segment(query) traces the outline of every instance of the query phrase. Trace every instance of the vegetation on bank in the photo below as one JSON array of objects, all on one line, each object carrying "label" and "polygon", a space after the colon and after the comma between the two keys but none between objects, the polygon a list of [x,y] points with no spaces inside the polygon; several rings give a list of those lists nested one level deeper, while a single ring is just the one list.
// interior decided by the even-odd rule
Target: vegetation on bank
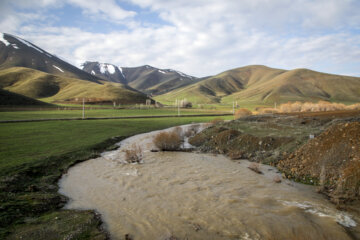
[{"label": "vegetation on bank", "polygon": [[147,119],[118,120],[68,121],[4,124],[0,124],[0,207],[1,211],[0,218],[0,238],[19,239],[49,239],[50,235],[57,239],[75,238],[80,239],[103,239],[107,237],[98,229],[101,223],[94,213],[88,211],[84,212],[61,210],[66,202],[65,198],[58,194],[57,181],[66,170],[75,163],[95,157],[106,149],[112,149],[113,144],[128,136],[140,133],[193,122],[208,122],[215,117],[199,117],[195,118]]}]

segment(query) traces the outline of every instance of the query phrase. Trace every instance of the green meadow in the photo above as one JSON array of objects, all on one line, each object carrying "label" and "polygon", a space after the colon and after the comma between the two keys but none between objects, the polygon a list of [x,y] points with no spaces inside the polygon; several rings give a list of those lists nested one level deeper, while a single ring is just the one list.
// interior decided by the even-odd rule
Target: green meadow
[{"label": "green meadow", "polygon": [[[108,117],[118,117],[141,116],[158,116],[169,115],[178,116],[178,108],[167,108],[133,109],[108,109],[86,108],[85,111],[85,118]],[[58,108],[59,109],[49,110],[23,111],[6,111],[0,112],[0,120],[14,120],[37,119],[45,119],[68,118],[81,118],[83,113],[82,109],[74,110],[66,110]],[[212,114],[222,114],[231,112],[230,108],[225,108],[221,109],[180,109],[180,114],[183,115]]]},{"label": "green meadow", "polygon": [[[0,210],[0,239],[64,239],[70,235],[77,239],[106,239],[106,235],[99,227],[101,223],[92,211],[67,211],[60,209],[66,204],[66,199],[58,193],[57,183],[62,174],[75,163],[99,156],[102,151],[114,149],[114,144],[127,137],[132,135],[184,124],[204,122],[208,122],[218,117],[176,117],[172,118],[128,119],[56,121],[9,123],[0,123]],[[233,116],[228,116],[221,119],[231,119]]]}]

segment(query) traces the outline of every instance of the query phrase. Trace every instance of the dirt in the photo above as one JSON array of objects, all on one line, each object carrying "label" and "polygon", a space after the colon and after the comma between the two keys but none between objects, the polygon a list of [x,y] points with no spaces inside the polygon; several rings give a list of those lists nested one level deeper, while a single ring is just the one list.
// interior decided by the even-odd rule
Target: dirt
[{"label": "dirt", "polygon": [[259,162],[276,166],[283,172],[283,177],[293,179],[300,182],[319,186],[319,191],[326,194],[335,204],[353,206],[360,202],[359,190],[360,184],[360,111],[338,111],[332,112],[277,114],[257,115],[243,118],[226,123],[217,123],[190,139],[190,143],[198,147],[199,151],[220,154],[225,154],[232,159],[247,159],[254,162]]},{"label": "dirt", "polygon": [[321,190],[329,195],[333,201],[346,201],[359,199],[360,173],[360,122],[348,122],[335,124],[317,137],[310,140],[303,146],[278,163],[278,168],[286,173],[287,176],[299,179],[311,178],[316,184],[321,186]]}]

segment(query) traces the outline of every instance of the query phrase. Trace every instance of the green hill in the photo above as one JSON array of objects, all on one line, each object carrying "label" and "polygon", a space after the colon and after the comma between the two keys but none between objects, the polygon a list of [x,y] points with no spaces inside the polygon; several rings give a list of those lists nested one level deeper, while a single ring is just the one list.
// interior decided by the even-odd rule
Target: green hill
[{"label": "green hill", "polygon": [[297,69],[288,71],[280,69],[275,69],[259,65],[254,65],[233,69],[205,79],[196,83],[170,92],[154,98],[158,101],[165,103],[170,103],[176,100],[185,98],[194,103],[224,103],[231,104],[234,100],[243,105],[271,105],[275,103],[280,103],[297,100],[302,101],[313,101],[322,100],[342,102],[356,102],[360,101],[360,78],[322,73],[306,69]]},{"label": "green hill", "polygon": [[39,99],[43,99],[49,102],[62,102],[66,101],[77,102],[81,102],[84,97],[87,102],[94,103],[115,102],[123,104],[145,103],[146,97],[145,95],[119,83],[113,83],[105,81],[99,81],[99,83],[73,78],[69,78],[50,74],[32,69],[20,67],[15,67],[6,69],[0,71],[0,88],[32,98]]}]

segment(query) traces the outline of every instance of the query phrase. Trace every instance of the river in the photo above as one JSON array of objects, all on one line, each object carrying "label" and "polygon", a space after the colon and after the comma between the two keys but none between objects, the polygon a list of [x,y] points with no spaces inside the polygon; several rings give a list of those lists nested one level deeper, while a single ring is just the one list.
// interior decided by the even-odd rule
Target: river
[{"label": "river", "polygon": [[[273,181],[276,176],[281,176],[277,169],[266,165],[260,165],[260,170],[265,174],[257,174],[249,169],[250,162],[245,160],[233,161],[221,155],[180,152],[150,152],[153,148],[152,139],[158,131],[134,136],[119,143],[121,147],[114,151],[103,153],[101,157],[78,164],[70,169],[60,180],[60,193],[70,198],[66,208],[71,209],[94,209],[100,213],[107,229],[113,239],[124,239],[125,234],[129,234],[134,240],[164,240],[173,236],[179,239],[314,239],[351,239],[345,228],[350,227],[359,230],[358,219],[345,212],[339,211],[321,195],[316,193],[315,187],[300,184],[287,180],[277,183]],[[143,164],[125,164],[123,150],[135,143],[143,148]]]}]

